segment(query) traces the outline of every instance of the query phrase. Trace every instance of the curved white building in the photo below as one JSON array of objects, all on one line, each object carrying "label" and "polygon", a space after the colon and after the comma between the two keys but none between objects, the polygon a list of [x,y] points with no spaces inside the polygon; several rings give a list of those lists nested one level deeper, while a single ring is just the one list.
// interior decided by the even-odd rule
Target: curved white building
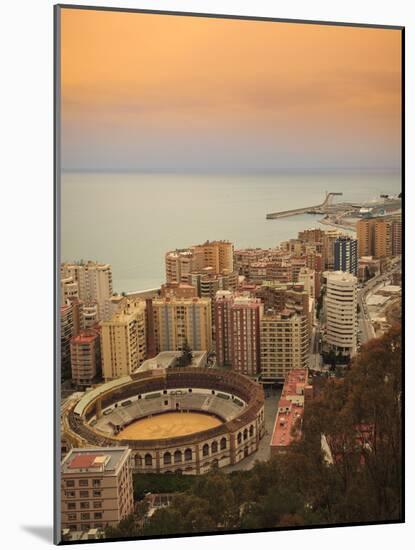
[{"label": "curved white building", "polygon": [[339,271],[323,273],[327,280],[325,303],[326,323],[326,342],[340,351],[352,355],[356,352],[357,342],[357,278],[350,273]]}]

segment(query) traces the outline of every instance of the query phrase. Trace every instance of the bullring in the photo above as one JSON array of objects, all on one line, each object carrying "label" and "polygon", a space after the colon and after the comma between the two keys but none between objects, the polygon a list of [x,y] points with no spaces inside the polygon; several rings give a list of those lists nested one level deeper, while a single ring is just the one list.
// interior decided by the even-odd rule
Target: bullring
[{"label": "bullring", "polygon": [[[187,367],[183,368],[157,369],[124,377],[98,386],[87,392],[64,409],[62,421],[64,436],[73,446],[128,446],[132,451],[133,468],[137,473],[165,473],[202,474],[214,467],[221,467],[236,464],[256,451],[264,432],[264,394],[261,385],[238,373],[220,369]],[[201,429],[193,429],[183,435],[175,435],[171,432],[180,432],[181,420],[187,420],[186,414],[193,414],[195,422],[201,417]],[[140,425],[145,418],[150,424],[150,432],[141,430]],[[165,422],[162,417],[168,413],[171,419]],[[123,433],[136,434],[127,438]],[[155,435],[154,428],[160,432]]]}]

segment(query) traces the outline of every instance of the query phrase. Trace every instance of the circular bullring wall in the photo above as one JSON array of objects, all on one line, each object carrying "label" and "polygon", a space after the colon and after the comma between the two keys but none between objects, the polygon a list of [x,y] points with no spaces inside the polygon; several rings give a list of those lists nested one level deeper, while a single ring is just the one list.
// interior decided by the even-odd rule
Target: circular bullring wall
[{"label": "circular bullring wall", "polygon": [[[132,451],[134,470],[138,472],[159,473],[181,472],[187,474],[198,474],[207,472],[213,466],[222,467],[237,463],[256,451],[264,432],[264,394],[261,386],[242,375],[218,369],[185,368],[151,371],[129,376],[99,386],[88,392],[67,412],[63,423],[70,438],[85,446],[128,446]],[[195,424],[190,432],[182,433],[176,428],[187,421],[186,415],[194,415]],[[144,421],[154,425],[150,437],[138,428]],[[157,423],[162,427],[157,436]],[[167,423],[167,415],[171,415],[171,421]]]}]

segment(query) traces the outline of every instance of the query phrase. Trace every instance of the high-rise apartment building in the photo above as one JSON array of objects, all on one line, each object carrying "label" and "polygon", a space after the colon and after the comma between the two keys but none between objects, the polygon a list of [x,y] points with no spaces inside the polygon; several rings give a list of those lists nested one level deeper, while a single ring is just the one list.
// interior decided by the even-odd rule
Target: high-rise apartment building
[{"label": "high-rise apartment building", "polygon": [[358,253],[359,257],[370,256],[374,256],[374,224],[372,219],[368,218],[364,218],[359,220],[356,224],[356,228],[358,244]]},{"label": "high-rise apartment building", "polygon": [[260,371],[260,321],[262,317],[264,306],[260,299],[242,295],[234,295],[228,291],[217,292],[215,303],[215,327],[216,358],[218,366],[230,366],[233,370],[249,376],[254,376]]},{"label": "high-rise apartment building", "polygon": [[71,362],[70,351],[70,342],[74,333],[73,309],[69,301],[67,303],[60,306],[60,331],[61,353],[61,374],[66,379],[70,377]]},{"label": "high-rise apartment building", "polygon": [[340,271],[325,272],[325,276],[327,281],[325,300],[326,333],[325,340],[327,344],[336,350],[347,355],[352,355],[356,352],[357,340],[357,279],[353,274]]},{"label": "high-rise apartment building", "polygon": [[401,216],[393,218],[391,227],[392,237],[392,256],[402,255],[402,221]]},{"label": "high-rise apartment building", "polygon": [[166,283],[189,283],[189,276],[194,267],[194,255],[192,249],[179,249],[181,250],[168,251],[165,255]]},{"label": "high-rise apartment building", "polygon": [[372,256],[376,259],[382,259],[399,254],[401,239],[401,215],[387,216],[361,219],[356,223],[359,256]]},{"label": "high-rise apartment building", "polygon": [[255,294],[264,304],[264,311],[272,309],[275,313],[279,313],[285,310],[291,311],[307,317],[309,332],[314,319],[314,305],[315,301],[313,297],[305,290],[304,283],[281,283],[274,281],[266,281],[261,286],[256,289]]},{"label": "high-rise apartment building", "polygon": [[220,240],[222,241],[207,241],[200,245],[193,246],[192,249],[194,256],[194,270],[199,271],[205,268],[211,268],[216,273],[233,272],[233,244],[228,241]]},{"label": "high-rise apartment building", "polygon": [[105,301],[105,305],[104,314],[103,320],[107,320],[111,319],[113,315],[122,309],[123,305],[125,305],[128,300],[126,296],[116,294],[112,296]]},{"label": "high-rise apartment building", "polygon": [[260,348],[260,324],[263,314],[263,305],[261,300],[243,296],[236,296],[230,310],[230,357],[232,370],[248,376],[255,376],[260,370],[260,363],[261,359]]},{"label": "high-rise apartment building", "polygon": [[101,373],[101,351],[99,330],[95,329],[89,329],[82,332],[72,338],[70,343],[71,365],[71,374],[72,382],[79,388],[85,388],[91,385]]},{"label": "high-rise apartment building", "polygon": [[190,299],[171,297],[157,298],[153,300],[154,331],[157,353],[164,351],[175,351],[182,350],[186,343],[194,350],[203,350],[210,351],[212,342],[212,321],[211,300],[208,298],[194,298]]},{"label": "high-rise apartment building", "polygon": [[131,461],[131,450],[126,447],[105,447],[101,448],[72,448],[61,463],[61,529],[68,529],[72,531],[87,531],[91,529],[102,529],[108,526],[116,526],[120,521],[133,513],[134,507]]},{"label": "high-rise apartment building", "polygon": [[358,268],[358,242],[357,240],[347,236],[341,236],[334,241],[334,271],[342,271],[351,273],[356,276]]},{"label": "high-rise apartment building", "polygon": [[272,383],[284,381],[288,373],[295,368],[306,368],[308,365],[309,343],[308,330],[308,324],[306,316],[287,311],[276,313],[268,310],[262,317],[260,325],[261,369],[261,380],[265,383]]},{"label": "high-rise apartment building", "polygon": [[322,253],[323,257],[323,270],[334,270],[334,244],[336,240],[340,237],[344,235],[341,230],[335,229],[326,229],[322,238],[323,249]]},{"label": "high-rise apartment building", "polygon": [[131,374],[135,369],[137,369],[146,358],[146,327],[145,302],[141,300],[127,300],[120,310],[115,313],[111,319],[101,322],[101,349],[103,378],[108,380]]},{"label": "high-rise apartment building", "polygon": [[231,310],[234,300],[233,292],[227,291],[218,291],[215,298],[214,306],[215,324],[216,330],[215,334],[216,354],[216,361],[219,367],[231,366]]},{"label": "high-rise apartment building", "polygon": [[108,264],[102,264],[97,262],[90,261],[76,264],[64,263],[61,266],[61,278],[64,279],[71,277],[73,281],[77,283],[78,287],[78,298],[88,305],[96,303],[98,306],[98,311],[99,319],[103,319],[105,312],[105,301],[109,299],[112,295],[112,277],[111,266]]},{"label": "high-rise apartment building", "polygon": [[60,282],[61,288],[61,304],[65,304],[68,300],[75,299],[79,299],[79,292],[78,283],[74,280],[72,276],[61,278]]},{"label": "high-rise apartment building", "polygon": [[187,248],[167,252],[165,256],[166,278],[166,283],[191,283],[190,278],[190,273],[198,273],[208,268],[212,274],[229,274],[233,272],[233,244],[227,241],[206,241],[205,243]]},{"label": "high-rise apartment building", "polygon": [[314,299],[318,298],[319,295],[317,291],[319,287],[316,282],[316,272],[308,267],[304,267],[300,269],[297,280],[298,282],[303,284],[304,288],[308,295]]}]

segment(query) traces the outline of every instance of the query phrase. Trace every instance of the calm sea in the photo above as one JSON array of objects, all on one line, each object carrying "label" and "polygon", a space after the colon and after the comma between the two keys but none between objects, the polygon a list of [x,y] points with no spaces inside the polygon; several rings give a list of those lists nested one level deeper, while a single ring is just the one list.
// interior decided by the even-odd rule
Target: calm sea
[{"label": "calm sea", "polygon": [[318,223],[319,216],[303,215],[277,220],[265,220],[266,213],[322,203],[326,191],[344,192],[340,200],[351,201],[372,201],[384,193],[395,194],[400,192],[401,183],[400,176],[392,174],[337,175],[262,175],[236,176],[91,173],[70,173],[62,174],[62,261],[89,259],[111,263],[113,270],[114,290],[120,292],[158,287],[164,281],[164,254],[167,250],[181,248],[207,240],[226,239],[234,242],[235,247],[270,247],[297,235],[298,231],[310,227],[325,227]]}]

